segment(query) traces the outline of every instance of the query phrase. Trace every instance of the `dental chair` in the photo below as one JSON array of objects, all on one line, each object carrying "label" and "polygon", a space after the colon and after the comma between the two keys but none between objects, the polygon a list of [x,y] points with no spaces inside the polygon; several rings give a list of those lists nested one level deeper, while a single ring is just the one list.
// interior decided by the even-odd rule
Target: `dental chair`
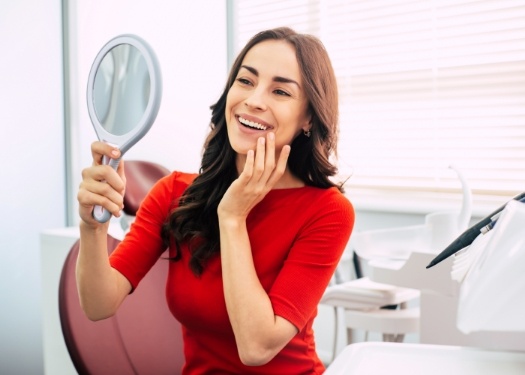
[{"label": "dental chair", "polygon": [[[76,284],[75,269],[79,246],[78,240],[72,247],[63,267],[59,289],[59,307],[61,324],[65,342],[75,368],[79,374],[105,375],[124,374],[149,375],[180,374],[184,362],[182,341],[180,324],[174,319],[167,306],[165,295],[165,291],[169,262],[161,257],[133,293],[128,296],[113,317],[97,322],[90,321],[81,310]],[[124,199],[125,213],[128,219],[134,217],[142,200],[157,180],[170,173],[167,169],[157,164],[143,161],[126,161],[125,167],[127,180],[126,194]],[[120,241],[113,236],[108,235],[108,253],[112,252]]]}]

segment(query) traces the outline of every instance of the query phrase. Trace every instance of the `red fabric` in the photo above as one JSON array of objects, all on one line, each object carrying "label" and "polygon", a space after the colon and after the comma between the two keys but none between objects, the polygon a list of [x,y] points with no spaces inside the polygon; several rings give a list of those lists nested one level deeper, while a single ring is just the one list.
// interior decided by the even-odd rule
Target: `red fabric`
[{"label": "red fabric", "polygon": [[[354,222],[354,211],[349,201],[335,188],[325,189],[305,187],[292,189],[272,190],[250,213],[247,224],[256,271],[263,286],[270,296],[275,313],[293,323],[300,331],[276,357],[264,366],[252,367],[244,366],[239,359],[233,333],[226,310],[222,285],[220,257],[216,256],[209,261],[202,276],[196,278],[188,267],[189,254],[187,249],[183,248],[181,261],[170,263],[166,292],[169,307],[173,314],[182,323],[186,361],[183,374],[321,374],[324,368],[316,353],[312,325],[317,312],[317,305],[335,269],[349,238]],[[142,204],[130,232],[110,257],[111,265],[128,278],[135,289],[163,251],[162,242],[159,235],[161,226],[173,207],[177,205],[178,198],[196,175],[174,172],[157,183]]]}]

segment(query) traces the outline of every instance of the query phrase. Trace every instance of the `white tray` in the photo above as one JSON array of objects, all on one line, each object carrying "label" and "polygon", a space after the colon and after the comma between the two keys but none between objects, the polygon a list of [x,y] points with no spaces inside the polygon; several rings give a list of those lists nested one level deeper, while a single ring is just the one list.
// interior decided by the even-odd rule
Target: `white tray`
[{"label": "white tray", "polygon": [[346,347],[326,370],[325,375],[379,375],[392,374],[459,375],[521,375],[525,374],[525,353],[519,352],[505,352],[463,347],[421,344],[390,343],[376,342],[355,343]]}]

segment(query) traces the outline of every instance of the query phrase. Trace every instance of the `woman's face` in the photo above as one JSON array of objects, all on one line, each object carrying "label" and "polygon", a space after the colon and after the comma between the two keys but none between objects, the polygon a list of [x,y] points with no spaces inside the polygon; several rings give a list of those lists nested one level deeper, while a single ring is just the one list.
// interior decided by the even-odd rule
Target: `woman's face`
[{"label": "woman's face", "polygon": [[252,47],[245,56],[235,80],[228,93],[227,97],[225,113],[228,134],[231,145],[238,155],[245,155],[249,149],[255,150],[257,139],[261,137],[265,137],[268,132],[273,132],[275,136],[276,152],[280,152],[284,145],[291,144],[294,138],[304,130],[309,130],[311,125],[307,110],[308,106],[308,101],[305,95],[301,75],[294,48],[290,43],[280,40],[266,40]]}]

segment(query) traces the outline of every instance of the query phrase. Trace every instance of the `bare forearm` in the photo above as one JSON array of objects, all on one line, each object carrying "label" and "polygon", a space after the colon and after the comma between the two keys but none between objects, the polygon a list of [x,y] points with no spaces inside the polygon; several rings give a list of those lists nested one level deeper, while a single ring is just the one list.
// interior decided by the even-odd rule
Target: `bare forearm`
[{"label": "bare forearm", "polygon": [[80,228],[80,249],[77,261],[76,271],[77,285],[79,293],[81,306],[88,317],[93,320],[98,320],[106,318],[113,315],[122,301],[129,292],[130,288],[129,283],[126,287],[127,280],[114,269],[110,266],[108,257],[107,246],[107,227],[102,227],[93,229],[81,223]]},{"label": "bare forearm", "polygon": [[[275,135],[270,131],[265,137],[260,137],[257,141],[256,150],[248,150],[244,160],[238,159],[239,176],[226,191],[218,207],[223,285],[227,310],[234,333],[241,361],[248,365],[261,365],[272,359],[290,340],[297,332],[297,328],[290,322],[274,314],[273,307],[268,295],[262,286],[255,271],[249,238],[246,226],[246,219],[250,212],[280,180],[286,170],[286,163],[291,148],[287,145],[283,146],[276,164]],[[287,179],[292,180],[291,173]]]},{"label": "bare forearm", "polygon": [[229,316],[235,335],[239,353],[243,362],[254,365],[263,364],[275,356],[296,332],[295,327],[281,318],[275,316],[269,296],[263,288],[258,278],[254,267],[250,244],[244,221],[230,220],[221,220],[220,224],[221,240],[221,254],[223,281],[226,304]]}]

